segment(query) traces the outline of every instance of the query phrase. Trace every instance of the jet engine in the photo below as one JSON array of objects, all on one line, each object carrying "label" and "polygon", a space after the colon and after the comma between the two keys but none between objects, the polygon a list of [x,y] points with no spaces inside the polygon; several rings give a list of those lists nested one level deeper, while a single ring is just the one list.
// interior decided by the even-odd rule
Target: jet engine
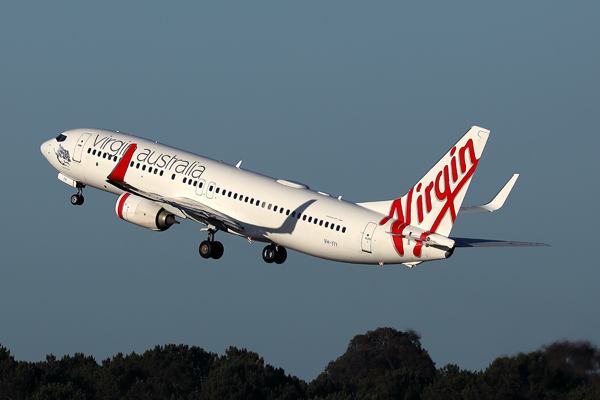
[{"label": "jet engine", "polygon": [[175,218],[173,214],[168,212],[157,203],[129,193],[123,193],[117,200],[115,209],[116,213],[121,219],[142,227],[156,231],[163,231],[169,228],[171,225],[180,223]]}]

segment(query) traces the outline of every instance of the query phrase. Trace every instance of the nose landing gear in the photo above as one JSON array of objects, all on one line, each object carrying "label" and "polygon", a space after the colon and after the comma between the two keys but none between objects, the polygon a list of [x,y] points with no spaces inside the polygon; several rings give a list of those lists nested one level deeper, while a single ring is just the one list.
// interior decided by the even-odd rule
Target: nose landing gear
[{"label": "nose landing gear", "polygon": [[206,259],[210,258],[217,259],[221,258],[224,252],[224,247],[221,242],[214,241],[214,235],[216,231],[212,229],[208,229],[209,234],[208,236],[208,240],[202,242],[199,247],[199,253],[201,257]]},{"label": "nose landing gear", "polygon": [[84,198],[82,194],[82,190],[85,185],[78,183],[77,184],[77,194],[72,195],[71,198],[71,204],[74,205],[82,205],[84,202]]}]

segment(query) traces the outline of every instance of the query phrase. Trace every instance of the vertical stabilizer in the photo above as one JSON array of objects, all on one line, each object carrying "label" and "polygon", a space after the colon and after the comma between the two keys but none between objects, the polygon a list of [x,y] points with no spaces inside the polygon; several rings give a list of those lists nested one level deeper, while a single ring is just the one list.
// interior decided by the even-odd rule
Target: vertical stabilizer
[{"label": "vertical stabilizer", "polygon": [[447,236],[450,232],[481,156],[490,132],[486,129],[474,126],[461,138],[407,194],[402,197],[389,202],[389,215],[380,221],[381,226],[391,219],[396,219],[408,225],[416,226],[428,231]]}]

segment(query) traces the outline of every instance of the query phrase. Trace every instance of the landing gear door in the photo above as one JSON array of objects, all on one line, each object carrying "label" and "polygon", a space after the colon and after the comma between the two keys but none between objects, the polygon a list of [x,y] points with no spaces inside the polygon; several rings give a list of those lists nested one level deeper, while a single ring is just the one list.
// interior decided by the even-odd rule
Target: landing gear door
[{"label": "landing gear door", "polygon": [[80,162],[81,162],[81,159],[83,151],[87,142],[91,135],[90,133],[83,133],[77,141],[73,155],[73,161]]},{"label": "landing gear door", "polygon": [[377,224],[372,222],[371,222],[369,223],[368,223],[364,230],[362,240],[362,251],[365,252],[370,253],[372,252],[371,247],[372,243],[372,239],[375,228],[376,230]]}]

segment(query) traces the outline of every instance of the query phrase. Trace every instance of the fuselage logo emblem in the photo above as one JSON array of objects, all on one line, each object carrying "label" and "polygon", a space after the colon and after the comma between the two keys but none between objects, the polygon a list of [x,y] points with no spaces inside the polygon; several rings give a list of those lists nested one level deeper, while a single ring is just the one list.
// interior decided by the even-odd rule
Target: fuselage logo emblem
[{"label": "fuselage logo emblem", "polygon": [[57,157],[58,162],[62,165],[67,167],[70,166],[71,159],[70,156],[69,151],[63,147],[59,144],[58,150],[54,150]]}]

